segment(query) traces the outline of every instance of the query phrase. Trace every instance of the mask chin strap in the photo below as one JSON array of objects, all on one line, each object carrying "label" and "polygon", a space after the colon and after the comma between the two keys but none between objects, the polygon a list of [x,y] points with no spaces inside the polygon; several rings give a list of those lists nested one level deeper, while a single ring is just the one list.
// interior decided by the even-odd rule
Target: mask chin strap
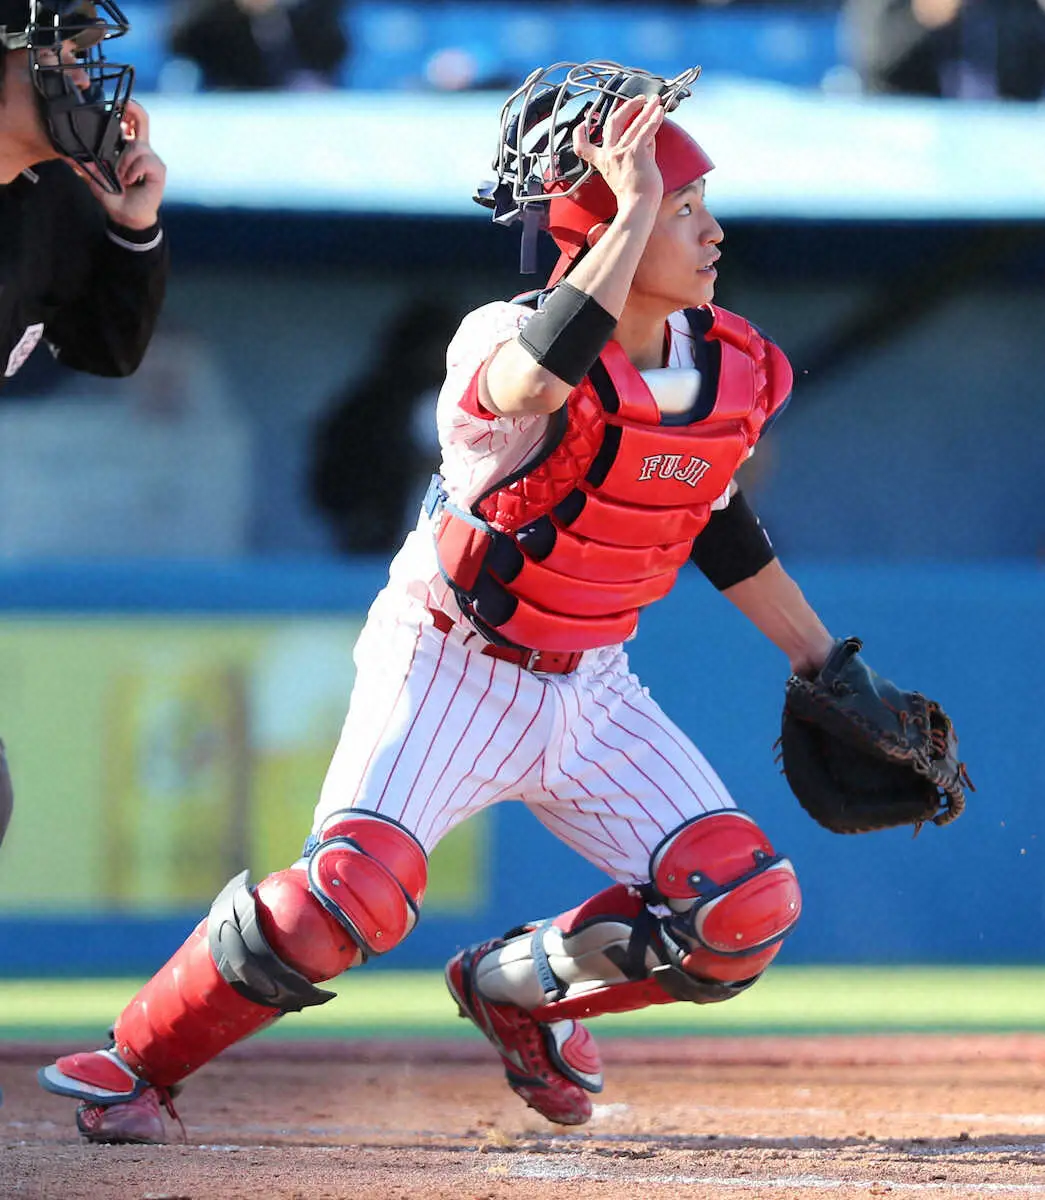
[{"label": "mask chin strap", "polygon": [[521,213],[522,231],[520,247],[520,273],[527,274],[534,274],[537,269],[537,256],[538,232],[544,227],[546,214],[544,210],[534,205],[525,205]]},{"label": "mask chin strap", "polygon": [[478,204],[493,210],[493,223],[510,226],[518,222],[523,226],[520,247],[520,272],[526,274],[536,273],[537,267],[537,255],[538,233],[546,226],[547,212],[544,205],[532,203],[521,203],[515,200],[511,187],[507,183],[490,182],[481,184],[473,197]]}]

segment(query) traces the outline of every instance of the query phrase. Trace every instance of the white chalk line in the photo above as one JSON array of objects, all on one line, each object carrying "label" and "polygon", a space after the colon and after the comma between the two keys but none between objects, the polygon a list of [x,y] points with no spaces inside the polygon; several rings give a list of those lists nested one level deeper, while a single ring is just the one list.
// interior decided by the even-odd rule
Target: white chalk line
[{"label": "white chalk line", "polygon": [[[1045,1114],[969,1113],[946,1113],[890,1111],[860,1111],[852,1115],[862,1121],[876,1119],[916,1122],[920,1119],[976,1124],[997,1123],[1029,1127],[1045,1128]],[[801,1116],[838,1118],[840,1110],[836,1108],[798,1107],[728,1107],[713,1105],[686,1105],[686,1111],[707,1113],[722,1116]]]},{"label": "white chalk line", "polygon": [[[624,1179],[621,1174],[595,1170],[579,1163],[528,1155],[486,1168],[483,1174],[501,1177],[554,1182],[634,1182],[646,1186],[700,1186],[739,1191],[798,1189],[826,1192],[855,1189],[927,1194],[970,1195],[1045,1196],[1045,1184],[965,1183],[957,1181],[908,1182],[887,1178],[840,1179],[809,1173],[773,1177],[759,1176],[748,1179],[734,1176],[700,1175],[643,1172]],[[200,1144],[190,1147],[195,1151],[230,1153],[284,1152],[287,1147],[278,1145]],[[322,1152],[344,1152],[347,1147],[340,1145],[302,1147]]]},{"label": "white chalk line", "polygon": [[[836,1191],[844,1189],[871,1189],[921,1193],[941,1192],[977,1196],[992,1194],[1020,1196],[1045,1195],[1045,1184],[998,1184],[943,1181],[919,1183],[885,1179],[838,1179],[812,1174],[769,1177],[762,1176],[746,1179],[728,1176],[700,1176],[677,1173],[643,1173],[630,1180],[641,1185],[700,1186],[742,1190],[802,1189],[816,1191]],[[621,1176],[590,1170],[580,1164],[556,1162],[543,1163],[532,1160],[513,1163],[506,1177],[585,1182],[622,1182]]]},{"label": "white chalk line", "polygon": [[915,1144],[905,1146],[905,1152],[913,1156],[934,1157],[940,1155],[957,1155],[978,1153],[1003,1154],[1038,1154],[1045,1155],[1045,1143],[992,1143],[988,1145],[971,1141],[951,1146],[926,1146]]},{"label": "white chalk line", "polygon": [[[861,1111],[850,1116],[861,1122],[876,1120],[904,1123],[916,1128],[919,1120],[951,1123],[957,1125],[1000,1125],[1018,1128],[1045,1129],[1045,1114],[983,1113],[949,1113],[886,1111]],[[456,1142],[469,1140],[465,1133],[398,1129],[372,1125],[276,1127],[244,1124],[238,1128],[244,1134],[266,1137],[274,1135],[291,1136],[302,1133],[318,1136],[421,1138]],[[596,1137],[603,1140],[668,1141],[684,1138],[725,1138],[741,1140],[803,1140],[810,1138],[830,1140],[822,1133],[785,1133],[773,1135],[718,1130],[648,1134],[617,1133],[600,1129]],[[802,1117],[839,1119],[840,1110],[832,1108],[806,1107],[781,1108],[746,1107],[723,1107],[711,1105],[686,1105],[686,1112],[709,1114],[720,1117]],[[594,1118],[600,1125],[631,1113],[626,1106],[595,1106]],[[588,1134],[545,1135],[551,1140],[588,1141]],[[192,1126],[197,1133],[217,1132],[222,1126],[204,1124]],[[919,1135],[907,1133],[889,1137],[889,1141],[908,1141]],[[600,1108],[615,1110],[601,1113]],[[531,1137],[531,1132],[519,1136]]]}]

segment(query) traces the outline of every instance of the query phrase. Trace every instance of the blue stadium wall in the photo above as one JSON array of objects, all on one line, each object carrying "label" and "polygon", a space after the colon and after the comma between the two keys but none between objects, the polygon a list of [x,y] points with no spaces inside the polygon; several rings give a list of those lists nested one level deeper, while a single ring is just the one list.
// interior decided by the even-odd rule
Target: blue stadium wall
[{"label": "blue stadium wall", "polygon": [[[1040,683],[1045,674],[1045,575],[1033,566],[792,565],[793,572],[835,633],[860,635],[877,670],[941,700],[954,717],[976,790],[962,819],[952,826],[846,838],[819,829],[800,809],[778,771],[774,751],[786,665],[777,652],[694,572],[645,616],[630,659],[644,682],[717,767],[739,803],[757,816],[778,848],[793,859],[803,884],[806,911],[781,956],[788,963],[1039,963],[1045,912],[1045,848],[1041,812],[1045,767],[1034,749],[1045,742]],[[0,627],[30,617],[48,622],[128,620],[147,614],[182,621],[218,617],[230,627],[260,617],[292,626],[317,616],[361,615],[386,576],[379,564],[276,564],[210,567],[182,565],[9,568],[0,571]],[[172,952],[204,911],[84,912],[62,883],[77,851],[57,821],[24,852],[38,858],[52,897],[46,916],[7,910],[0,919],[0,974],[11,975],[147,973]],[[402,967],[437,967],[456,946],[572,905],[606,883],[600,873],[560,845],[515,802],[496,807],[488,831],[489,856],[468,911],[430,915],[386,963]],[[59,757],[69,730],[55,729],[53,747]],[[11,837],[0,856],[0,872],[18,844]],[[286,845],[286,862],[294,860],[300,842]]]}]

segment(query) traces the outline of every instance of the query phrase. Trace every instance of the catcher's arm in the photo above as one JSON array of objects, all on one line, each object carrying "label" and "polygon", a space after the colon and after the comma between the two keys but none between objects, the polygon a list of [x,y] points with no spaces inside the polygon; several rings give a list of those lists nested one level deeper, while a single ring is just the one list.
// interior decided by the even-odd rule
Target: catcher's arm
[{"label": "catcher's arm", "polygon": [[818,671],[832,650],[834,640],[793,579],[784,569],[778,559],[774,558],[755,574],[724,590],[723,594],[775,645],[786,655],[795,675],[813,675]]},{"label": "catcher's arm", "polygon": [[714,586],[725,596],[774,644],[787,655],[793,671],[813,674],[822,665],[833,644],[833,639],[796,584],[779,563],[769,537],[734,478],[730,483],[724,505],[717,503],[705,528],[694,540],[690,558]]}]

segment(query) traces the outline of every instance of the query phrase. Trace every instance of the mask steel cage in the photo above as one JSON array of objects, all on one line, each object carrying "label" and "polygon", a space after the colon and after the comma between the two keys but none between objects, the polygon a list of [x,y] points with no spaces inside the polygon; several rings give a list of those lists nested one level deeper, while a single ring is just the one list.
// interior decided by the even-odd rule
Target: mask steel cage
[{"label": "mask steel cage", "polygon": [[660,96],[668,113],[688,96],[702,68],[694,66],[670,79],[610,61],[591,61],[583,63],[560,62],[534,71],[506,101],[501,111],[498,152],[493,164],[497,179],[479,186],[474,199],[494,211],[493,221],[506,225],[530,215],[526,207],[573,194],[591,177],[594,169],[575,154],[572,143],[573,129],[586,119],[594,141],[600,128],[617,103],[636,96]]}]

